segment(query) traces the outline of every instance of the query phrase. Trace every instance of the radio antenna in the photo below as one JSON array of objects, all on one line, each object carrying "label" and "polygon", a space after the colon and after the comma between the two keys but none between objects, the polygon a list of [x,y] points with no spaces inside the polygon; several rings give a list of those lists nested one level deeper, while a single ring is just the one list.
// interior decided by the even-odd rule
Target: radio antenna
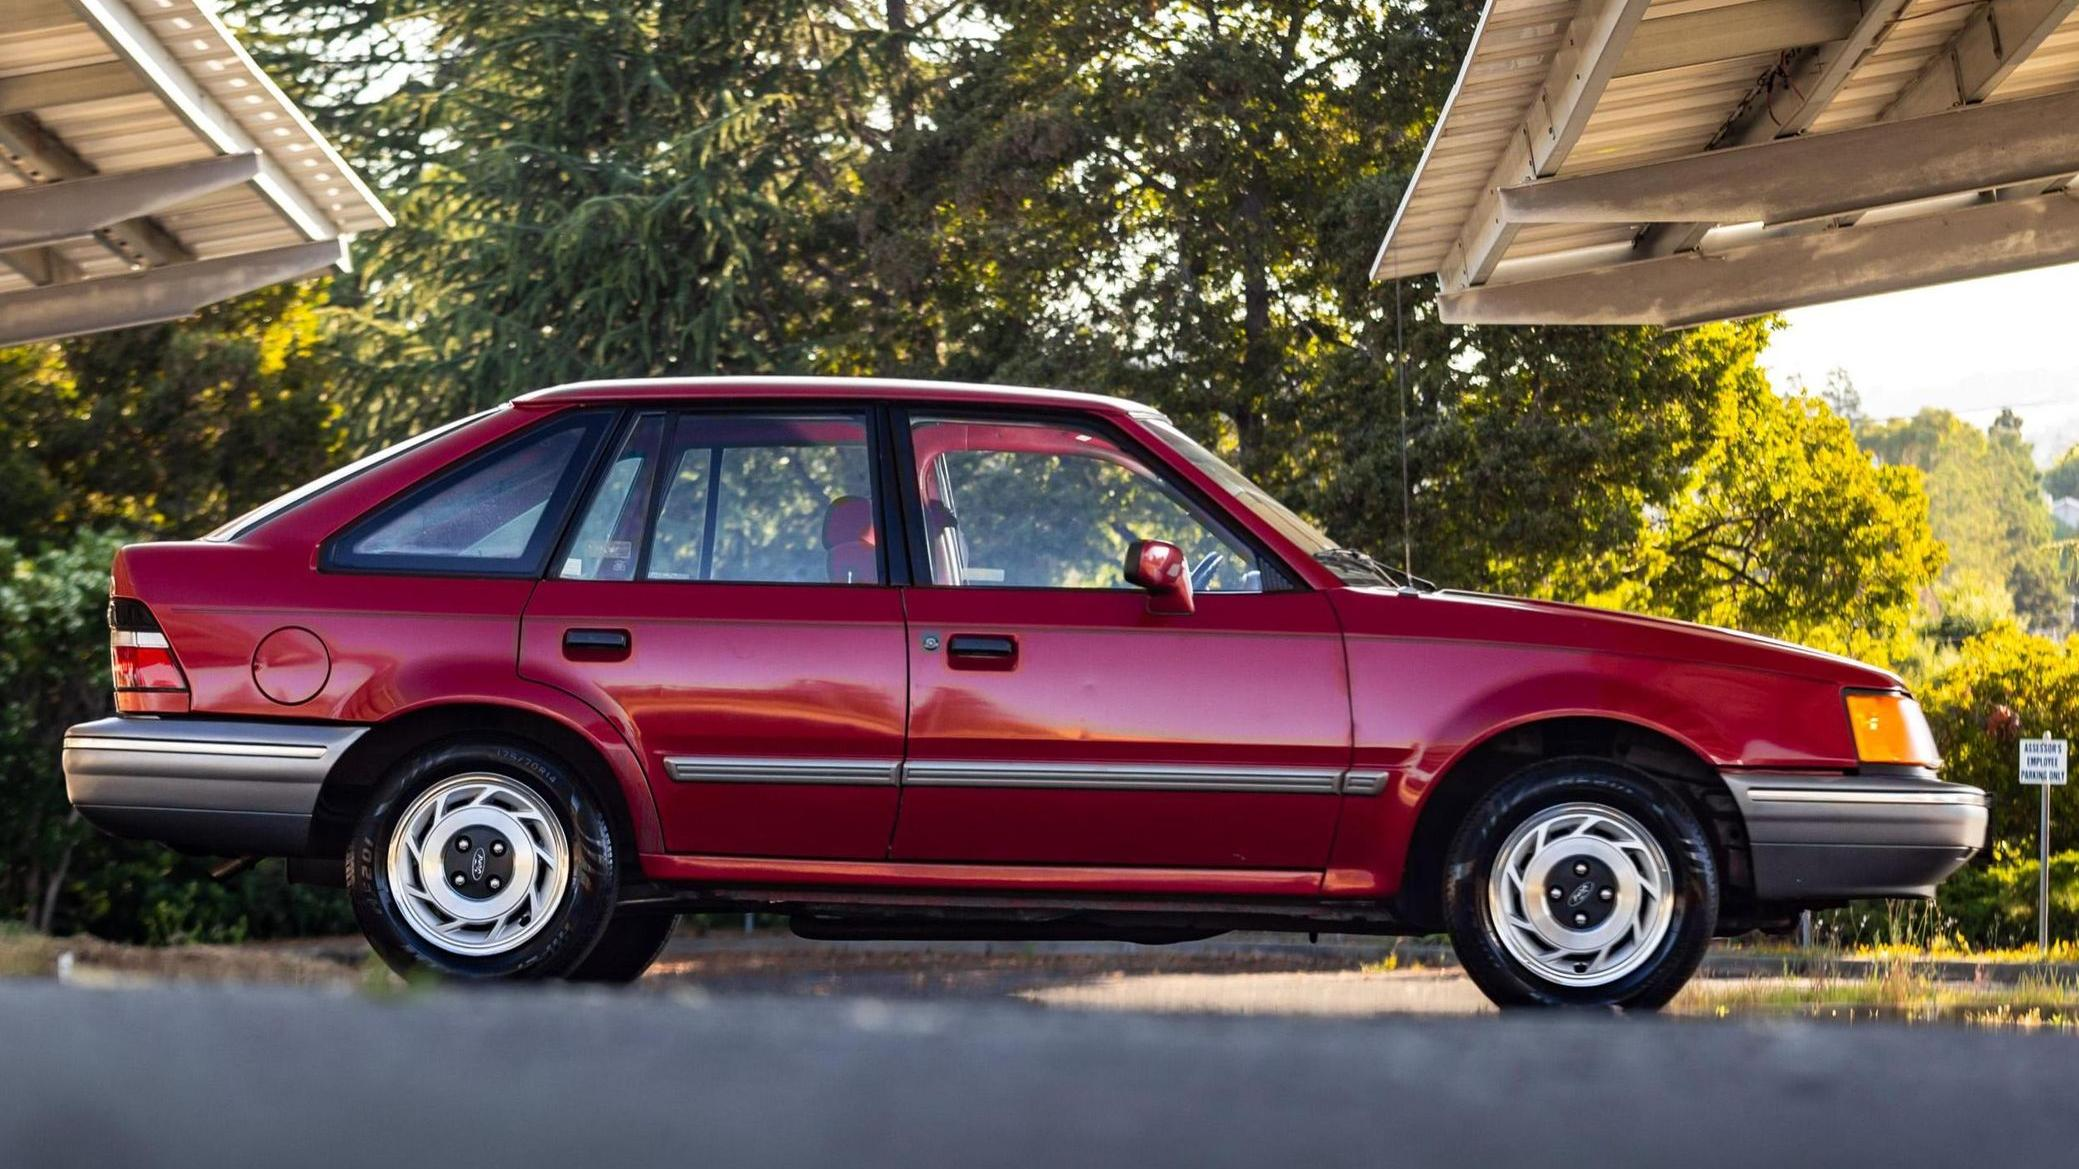
[{"label": "radio antenna", "polygon": [[1409,445],[1407,424],[1408,406],[1405,372],[1406,357],[1402,313],[1402,279],[1394,279],[1395,363],[1396,386],[1399,400],[1400,469],[1402,503],[1403,573],[1412,580],[1411,493],[1409,463]]}]

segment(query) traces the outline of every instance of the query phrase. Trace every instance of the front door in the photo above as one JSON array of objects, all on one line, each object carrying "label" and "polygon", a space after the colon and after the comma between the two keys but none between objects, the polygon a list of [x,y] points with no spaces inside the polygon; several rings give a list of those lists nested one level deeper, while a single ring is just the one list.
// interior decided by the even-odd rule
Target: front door
[{"label": "front door", "polygon": [[619,723],[645,762],[670,852],[875,860],[885,857],[896,813],[906,698],[901,592],[887,585],[870,416],[861,410],[790,410],[642,412],[629,419],[615,457],[600,473],[573,532],[529,602],[522,630],[520,672],[576,694]]},{"label": "front door", "polygon": [[[898,860],[1317,870],[1325,865],[1337,814],[1337,789],[1350,758],[1350,714],[1339,628],[1325,596],[1290,581],[1130,441],[1078,415],[991,417],[919,411],[907,420],[906,495],[911,528],[928,548],[928,583],[907,590],[911,722],[902,809],[891,856]],[[1138,538],[1179,544],[1194,565],[1197,612],[1177,617],[1150,613],[1147,595],[1123,579],[1125,548]]]}]

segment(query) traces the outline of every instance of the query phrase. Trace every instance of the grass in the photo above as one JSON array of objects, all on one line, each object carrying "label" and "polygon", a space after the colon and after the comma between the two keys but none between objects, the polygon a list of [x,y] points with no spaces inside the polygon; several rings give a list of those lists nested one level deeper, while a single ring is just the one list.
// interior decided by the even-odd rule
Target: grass
[{"label": "grass", "polygon": [[105,985],[144,980],[219,983],[255,983],[308,986],[350,986],[370,982],[373,976],[354,965],[266,946],[180,945],[159,947],[126,945],[84,936],[57,938],[35,933],[15,923],[0,923],[0,977],[53,978]]},{"label": "grass", "polygon": [[2079,979],[2057,974],[2027,974],[2009,983],[1942,981],[1909,959],[1885,962],[1876,972],[1849,977],[1825,975],[1740,981],[1713,979],[1691,983],[1669,1008],[1676,1014],[1714,1016],[1769,1016],[1924,1023],[1957,1023],[1974,1026],[2051,1030],[2079,1033]]}]

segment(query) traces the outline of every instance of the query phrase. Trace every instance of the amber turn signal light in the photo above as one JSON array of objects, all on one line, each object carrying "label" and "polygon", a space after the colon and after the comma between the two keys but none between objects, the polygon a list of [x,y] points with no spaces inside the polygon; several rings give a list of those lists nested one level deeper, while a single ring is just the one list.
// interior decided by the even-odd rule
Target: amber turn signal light
[{"label": "amber turn signal light", "polygon": [[1914,698],[1894,693],[1848,693],[1845,697],[1858,757],[1864,763],[1901,764],[1935,767],[1939,765],[1939,754],[1925,717]]}]

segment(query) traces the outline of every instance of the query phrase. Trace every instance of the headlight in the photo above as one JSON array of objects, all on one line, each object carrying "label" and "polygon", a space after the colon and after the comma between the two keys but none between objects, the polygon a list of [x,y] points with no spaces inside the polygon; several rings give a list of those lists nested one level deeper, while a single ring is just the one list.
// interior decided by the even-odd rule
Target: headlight
[{"label": "headlight", "polygon": [[1858,757],[1864,763],[1901,764],[1935,767],[1940,763],[1939,753],[1924,715],[1914,699],[1898,693],[1848,692],[1845,699]]}]

